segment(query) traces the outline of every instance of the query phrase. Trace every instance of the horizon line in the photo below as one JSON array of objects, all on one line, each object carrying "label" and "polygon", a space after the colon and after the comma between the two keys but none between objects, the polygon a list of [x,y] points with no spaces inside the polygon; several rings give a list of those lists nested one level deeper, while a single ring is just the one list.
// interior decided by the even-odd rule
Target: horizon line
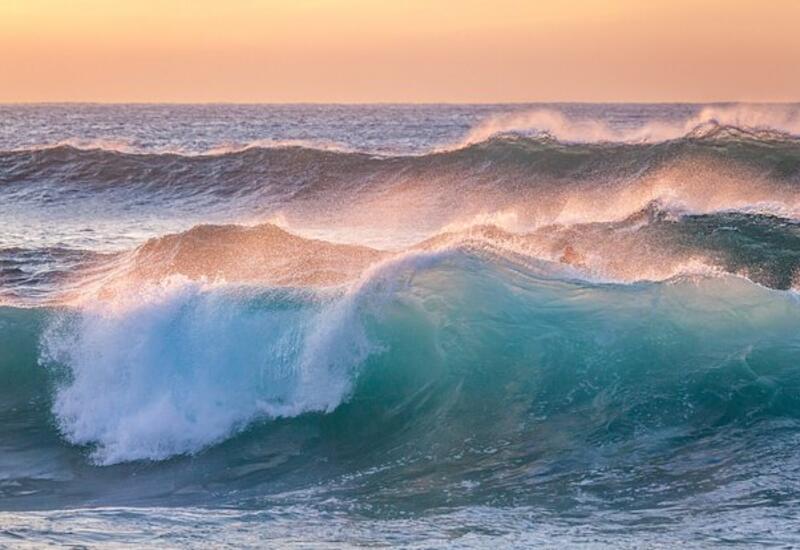
[{"label": "horizon line", "polygon": [[487,106],[510,105],[738,105],[800,105],[800,98],[793,100],[716,100],[702,101],[680,100],[649,101],[641,100],[580,101],[570,100],[547,100],[501,101],[492,102],[482,101],[355,101],[199,101],[101,101],[92,100],[82,101],[71,100],[17,101],[0,101],[0,106],[31,106],[64,105],[118,106],[127,105],[156,106],[207,106],[211,105],[226,106]]}]

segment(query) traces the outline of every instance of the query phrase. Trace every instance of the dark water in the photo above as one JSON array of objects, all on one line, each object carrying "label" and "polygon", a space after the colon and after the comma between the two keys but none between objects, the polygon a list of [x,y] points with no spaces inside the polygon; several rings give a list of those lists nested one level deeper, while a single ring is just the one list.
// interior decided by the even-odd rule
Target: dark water
[{"label": "dark water", "polygon": [[611,546],[796,545],[800,543],[800,143],[800,118],[795,106],[227,106],[48,106],[0,106],[0,545],[64,544],[158,546]]}]

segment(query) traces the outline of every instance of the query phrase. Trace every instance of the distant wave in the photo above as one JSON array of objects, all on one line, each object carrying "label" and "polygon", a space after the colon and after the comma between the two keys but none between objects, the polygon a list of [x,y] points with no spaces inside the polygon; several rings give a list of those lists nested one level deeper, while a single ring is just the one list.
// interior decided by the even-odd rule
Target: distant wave
[{"label": "distant wave", "polygon": [[471,130],[468,134],[455,148],[482,142],[494,136],[510,133],[518,133],[549,136],[562,142],[594,143],[602,142],[637,143],[658,143],[687,137],[704,138],[723,136],[728,133],[749,135],[759,139],[767,138],[780,139],[800,135],[800,110],[795,106],[784,106],[733,105],[724,107],[705,107],[696,115],[684,121],[667,121],[651,120],[638,127],[617,130],[604,122],[593,119],[579,119],[569,118],[559,111],[548,109],[539,109],[523,113],[511,113],[490,117]]},{"label": "distant wave", "polygon": [[46,143],[12,148],[1,152],[21,153],[28,152],[45,151],[53,149],[68,148],[84,151],[105,151],[133,155],[171,155],[191,157],[204,156],[219,156],[246,151],[250,149],[274,149],[295,147],[300,148],[339,152],[359,152],[355,149],[337,142],[318,140],[286,139],[282,140],[270,139],[261,139],[240,143],[220,143],[206,149],[193,149],[188,147],[172,146],[164,146],[156,147],[137,143],[131,140],[119,139],[83,139],[73,138],[50,143]]},{"label": "distant wave", "polygon": [[216,144],[205,149],[195,149],[183,146],[153,146],[126,139],[80,139],[76,138],[15,148],[0,153],[20,153],[69,148],[85,151],[105,151],[134,155],[173,155],[190,157],[223,156],[255,149],[274,149],[295,148],[344,153],[362,153],[384,157],[407,156],[425,156],[432,153],[454,151],[485,142],[501,136],[523,136],[531,138],[545,138],[567,144],[583,143],[656,144],[688,138],[693,139],[717,139],[746,138],[756,140],[797,140],[800,136],[800,109],[796,106],[738,104],[740,105],[705,107],[697,114],[684,120],[650,120],[639,126],[619,128],[599,119],[570,117],[558,110],[545,108],[489,116],[470,129],[464,137],[451,144],[437,146],[426,152],[418,153],[403,153],[389,149],[370,149],[362,150],[336,141],[292,139],[259,139],[237,143],[228,142]]},{"label": "distant wave", "polygon": [[[220,200],[238,200],[244,205],[259,205],[275,212],[282,208],[311,210],[317,202],[336,207],[338,219],[356,219],[364,215],[382,219],[363,205],[385,208],[387,221],[405,213],[448,224],[460,217],[500,211],[516,206],[521,217],[535,217],[534,224],[591,220],[587,212],[597,210],[596,221],[625,218],[655,200],[675,202],[694,212],[753,208],[784,217],[795,217],[800,209],[800,140],[771,130],[745,130],[737,127],[717,126],[696,129],[680,139],[653,144],[609,143],[564,143],[541,137],[500,136],[449,151],[417,156],[389,157],[295,147],[255,148],[203,156],[184,156],[172,154],[132,154],[103,150],[81,150],[66,145],[44,150],[0,153],[0,192],[21,203],[68,201],[103,191],[131,203],[155,196],[212,204]],[[450,210],[444,220],[442,207]]]},{"label": "distant wave", "polygon": [[544,226],[530,232],[513,232],[494,225],[478,224],[447,230],[405,249],[389,252],[362,246],[336,244],[300,237],[269,223],[251,227],[229,226],[201,226],[182,233],[153,239],[132,252],[120,255],[118,262],[124,269],[116,269],[112,278],[101,281],[103,292],[112,292],[116,283],[129,290],[145,282],[156,283],[176,275],[194,280],[250,283],[296,287],[333,287],[352,283],[382,263],[420,254],[459,251],[504,261],[523,262],[524,268],[561,277],[612,282],[662,281],[686,274],[734,274],[775,289],[800,288],[800,223],[768,215],[733,212],[706,214],[675,213],[655,202],[624,220],[604,223],[582,223]]},{"label": "distant wave", "polygon": [[[101,255],[72,251],[9,250],[0,252],[0,274],[8,289],[0,297],[4,304],[20,306],[61,304],[79,307],[99,301],[111,303],[126,302],[129,295],[138,296],[141,289],[179,279],[203,285],[254,285],[258,287],[341,290],[350,287],[381,264],[417,255],[452,252],[474,255],[490,262],[512,262],[525,270],[561,279],[626,284],[644,281],[666,281],[689,275],[713,276],[734,275],[773,289],[800,290],[800,222],[765,214],[730,211],[700,214],[671,210],[669,206],[654,201],[641,210],[619,221],[545,225],[529,231],[517,231],[490,223],[491,218],[480,219],[471,224],[451,226],[410,247],[389,251],[358,245],[339,244],[300,236],[270,223],[248,226],[197,226],[184,232],[153,238],[131,251]],[[54,266],[41,268],[31,276],[18,266],[38,253]],[[16,281],[21,285],[19,293],[14,291]]]}]

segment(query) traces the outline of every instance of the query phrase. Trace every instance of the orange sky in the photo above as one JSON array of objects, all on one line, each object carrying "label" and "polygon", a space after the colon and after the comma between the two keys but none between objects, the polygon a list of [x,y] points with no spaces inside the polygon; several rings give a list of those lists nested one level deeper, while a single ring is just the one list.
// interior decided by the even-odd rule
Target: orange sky
[{"label": "orange sky", "polygon": [[491,102],[514,101],[800,101],[800,0],[185,0],[0,0],[0,102],[34,101],[301,102]]}]

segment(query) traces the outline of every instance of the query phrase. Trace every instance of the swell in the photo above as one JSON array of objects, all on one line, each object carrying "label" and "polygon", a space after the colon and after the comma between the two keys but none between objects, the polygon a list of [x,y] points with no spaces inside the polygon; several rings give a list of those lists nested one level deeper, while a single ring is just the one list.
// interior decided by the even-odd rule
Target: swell
[{"label": "swell", "polygon": [[118,263],[123,267],[101,282],[107,289],[115,280],[137,285],[143,282],[157,282],[176,275],[191,279],[297,287],[328,287],[352,283],[382,262],[421,252],[447,252],[458,251],[491,253],[496,259],[545,263],[551,269],[566,271],[571,277],[629,283],[644,280],[664,281],[687,273],[730,274],[741,276],[768,287],[783,290],[790,289],[800,281],[800,222],[764,214],[731,212],[708,214],[677,213],[654,201],[643,209],[620,221],[544,226],[530,232],[511,232],[498,225],[477,224],[441,232],[430,238],[399,251],[385,251],[363,246],[340,244],[300,237],[272,224],[252,226],[198,226],[186,232],[152,239],[132,252],[120,256]]},{"label": "swell", "polygon": [[356,180],[364,172],[398,172],[430,169],[446,173],[464,166],[474,168],[487,163],[510,170],[524,168],[543,175],[562,177],[639,174],[646,169],[654,169],[683,156],[702,155],[769,170],[770,177],[791,179],[797,175],[800,142],[796,136],[771,129],[729,126],[708,122],[672,139],[650,143],[636,143],[600,140],[596,142],[562,141],[547,133],[537,137],[511,132],[489,133],[484,139],[466,142],[458,147],[416,155],[396,155],[314,148],[302,145],[253,146],[235,150],[194,154],[141,152],[134,153],[112,148],[80,148],[69,144],[24,150],[0,151],[0,183],[23,185],[39,182],[81,183],[99,189],[141,185],[143,189],[201,184],[208,178],[198,177],[203,173],[212,173],[220,188],[234,182],[244,191],[252,181],[283,175],[290,183],[296,183],[309,166],[319,166],[316,174],[333,171],[330,181],[338,180],[341,174],[350,174]]},{"label": "swell", "polygon": [[[184,155],[176,153],[127,153],[110,149],[81,149],[66,144],[53,147],[0,153],[0,184],[18,186],[51,184],[77,190],[82,189],[99,191],[131,188],[154,192],[168,192],[172,190],[189,190],[195,194],[210,191],[224,197],[251,190],[265,180],[289,176],[293,184],[302,186],[302,174],[309,164],[318,164],[320,170],[348,159],[351,155],[298,147],[256,148],[215,155]],[[354,170],[365,155],[355,153],[350,162],[342,167],[343,171]],[[235,182],[237,189],[228,188]]]},{"label": "swell", "polygon": [[174,219],[190,220],[259,221],[280,217],[290,226],[305,227],[315,236],[381,247],[404,247],[454,226],[493,222],[492,217],[500,216],[510,223],[505,228],[523,232],[547,225],[621,221],[657,201],[678,210],[700,214],[727,211],[757,212],[793,219],[800,217],[800,146],[794,137],[717,126],[707,131],[655,144],[609,143],[564,143],[548,138],[498,137],[450,151],[414,156],[385,156],[306,149],[300,147],[258,148],[216,155],[132,154],[101,150],[83,150],[67,147],[0,154],[0,190],[9,216],[17,216],[23,208],[33,216],[65,218],[71,224],[70,212],[92,208],[124,223],[119,236],[151,231],[131,216],[131,211],[145,209],[155,219]]},{"label": "swell", "polygon": [[656,201],[620,221],[545,225],[529,231],[510,231],[501,216],[449,227],[409,247],[391,251],[360,245],[342,244],[304,237],[270,223],[250,226],[204,224],[183,232],[152,238],[134,249],[113,254],[101,254],[69,249],[6,249],[0,251],[0,274],[4,287],[0,295],[2,303],[19,306],[80,305],[97,300],[116,300],[135,293],[142,287],[175,279],[214,284],[244,284],[303,289],[343,288],[356,282],[377,265],[415,253],[457,251],[489,254],[500,260],[522,262],[538,270],[542,264],[568,278],[611,282],[664,281],[686,274],[737,275],[767,287],[781,290],[800,289],[800,222],[767,214],[736,212],[687,214]]}]

